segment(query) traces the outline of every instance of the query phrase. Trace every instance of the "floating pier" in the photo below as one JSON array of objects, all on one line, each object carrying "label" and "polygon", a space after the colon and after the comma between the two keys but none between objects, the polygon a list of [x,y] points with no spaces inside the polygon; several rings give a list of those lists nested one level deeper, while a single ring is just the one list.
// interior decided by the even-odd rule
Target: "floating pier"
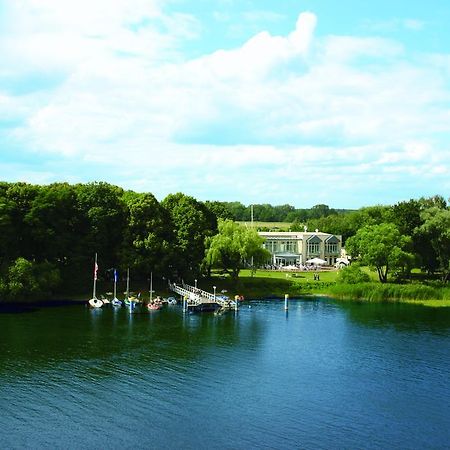
[{"label": "floating pier", "polygon": [[227,296],[219,295],[205,291],[193,286],[182,283],[181,285],[169,282],[169,289],[183,297],[183,309],[186,311],[190,310],[193,311],[215,311],[219,309],[237,309],[238,303],[236,300],[228,298]]}]

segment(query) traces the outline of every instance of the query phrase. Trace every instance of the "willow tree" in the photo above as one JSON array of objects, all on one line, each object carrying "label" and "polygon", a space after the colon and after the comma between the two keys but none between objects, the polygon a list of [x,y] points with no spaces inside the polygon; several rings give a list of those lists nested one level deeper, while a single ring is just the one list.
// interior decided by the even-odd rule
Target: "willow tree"
[{"label": "willow tree", "polygon": [[247,228],[230,220],[219,220],[218,227],[219,232],[208,241],[209,246],[206,253],[206,264],[212,267],[219,268],[236,280],[240,271],[253,260],[253,265],[257,266],[265,262],[270,259],[270,254],[267,250],[263,248],[264,238],[260,237],[254,229]]}]

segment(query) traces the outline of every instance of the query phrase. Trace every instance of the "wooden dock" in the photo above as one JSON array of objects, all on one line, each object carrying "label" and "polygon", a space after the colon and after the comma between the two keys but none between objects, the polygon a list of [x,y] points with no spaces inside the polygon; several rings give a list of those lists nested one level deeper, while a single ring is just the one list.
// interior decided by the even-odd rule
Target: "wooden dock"
[{"label": "wooden dock", "polygon": [[218,308],[222,308],[237,309],[238,305],[237,301],[222,295],[217,295],[183,283],[181,285],[169,282],[169,289],[180,295],[186,303],[187,308],[195,309],[195,308],[208,305],[217,305]]}]

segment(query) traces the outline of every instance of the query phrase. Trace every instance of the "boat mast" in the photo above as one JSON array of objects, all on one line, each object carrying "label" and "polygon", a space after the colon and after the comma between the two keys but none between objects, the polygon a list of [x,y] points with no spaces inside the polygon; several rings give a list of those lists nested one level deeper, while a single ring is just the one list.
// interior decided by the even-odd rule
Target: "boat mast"
[{"label": "boat mast", "polygon": [[152,284],[152,273],[151,271],[150,284],[150,303],[152,303],[152,291],[153,293]]},{"label": "boat mast", "polygon": [[126,299],[130,298],[129,297],[129,267],[127,270],[127,282],[126,295]]},{"label": "boat mast", "polygon": [[95,253],[94,273],[93,280],[93,299],[96,299],[96,289],[97,273],[98,269],[97,258],[97,253]]},{"label": "boat mast", "polygon": [[114,297],[112,298],[116,299],[117,297],[117,271],[118,270],[114,269]]}]

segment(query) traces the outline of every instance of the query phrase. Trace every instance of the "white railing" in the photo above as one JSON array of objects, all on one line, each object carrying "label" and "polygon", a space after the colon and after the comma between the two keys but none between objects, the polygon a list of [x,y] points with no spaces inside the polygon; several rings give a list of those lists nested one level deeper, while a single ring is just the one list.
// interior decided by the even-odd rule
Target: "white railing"
[{"label": "white railing", "polygon": [[224,298],[192,286],[188,285],[184,283],[180,286],[175,283],[169,283],[169,288],[173,291],[179,294],[188,299],[188,304],[192,304],[196,305],[204,303],[216,303],[222,306],[230,306],[235,307],[237,301]]}]

